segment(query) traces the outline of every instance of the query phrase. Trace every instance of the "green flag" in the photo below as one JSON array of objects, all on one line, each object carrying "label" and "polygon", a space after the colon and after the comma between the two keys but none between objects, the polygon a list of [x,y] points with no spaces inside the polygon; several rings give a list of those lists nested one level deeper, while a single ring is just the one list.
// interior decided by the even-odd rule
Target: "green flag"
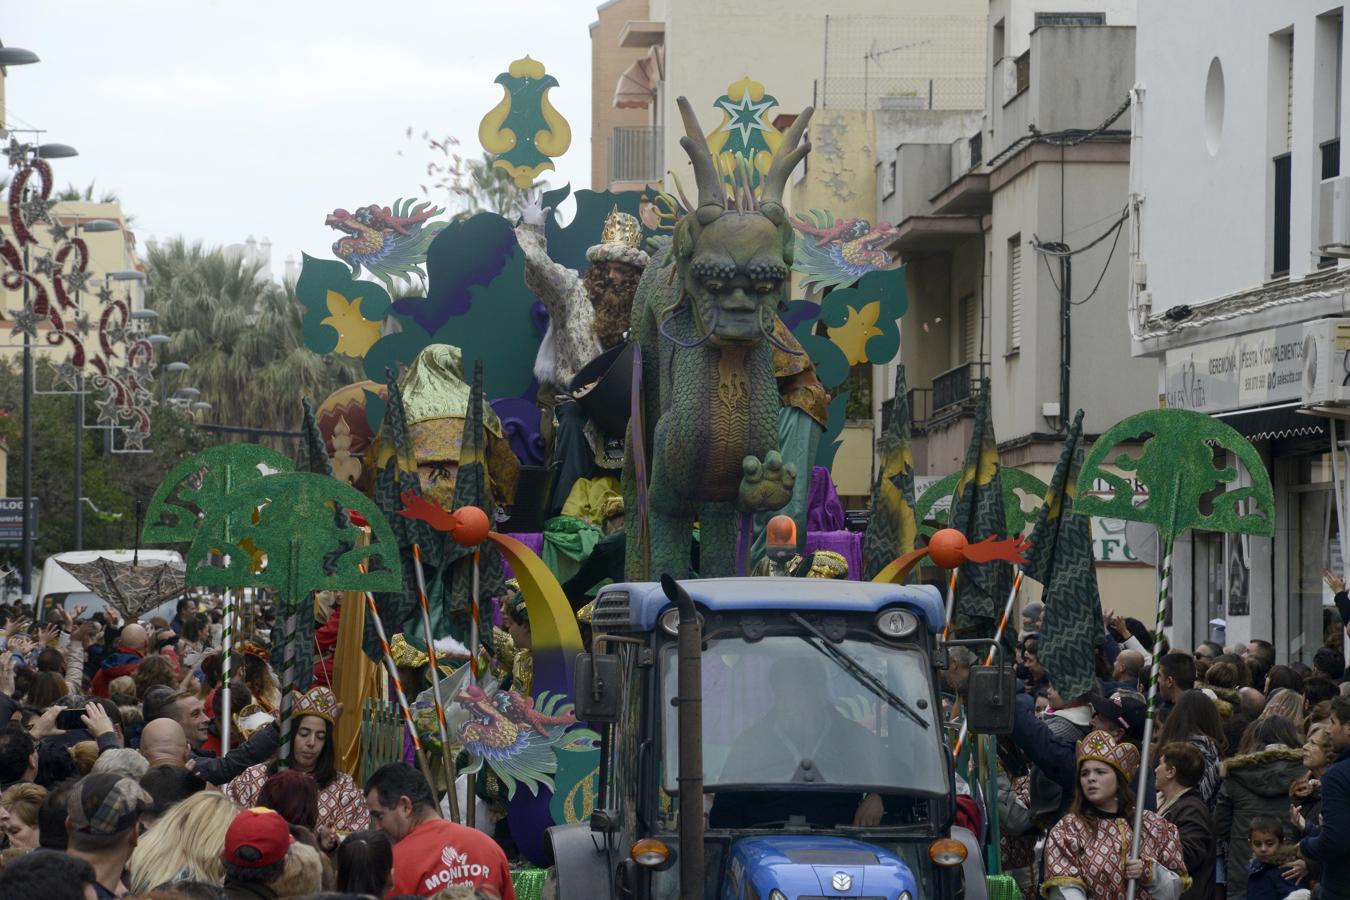
[{"label": "green flag", "polygon": [[900,364],[897,369],[893,411],[878,446],[879,466],[872,494],[871,513],[864,539],[864,580],[872,580],[879,571],[896,558],[914,549],[917,534],[913,458],[910,436],[911,425],[904,365]]},{"label": "green flag", "polygon": [[324,440],[317,424],[313,406],[307,397],[302,402],[303,413],[301,453],[302,457],[297,467],[297,470],[332,476],[333,473],[331,463]]},{"label": "green flag", "polygon": [[1082,431],[1083,410],[1079,410],[1069,431],[1046,496],[1033,530],[1025,573],[1043,584],[1044,615],[1039,657],[1060,695],[1068,700],[1090,692],[1095,688],[1095,649],[1103,640],[1103,625],[1089,517],[1073,511],[1078,479],[1083,460]]},{"label": "green flag", "polygon": [[[981,380],[981,390],[972,434],[964,466],[953,495],[950,525],[963,533],[969,542],[976,543],[989,537],[1006,538],[1007,534],[998,454],[990,411],[990,380],[986,378]],[[1004,562],[964,563],[960,568],[953,615],[955,628],[959,631],[992,636],[1012,584],[1011,564]]]}]

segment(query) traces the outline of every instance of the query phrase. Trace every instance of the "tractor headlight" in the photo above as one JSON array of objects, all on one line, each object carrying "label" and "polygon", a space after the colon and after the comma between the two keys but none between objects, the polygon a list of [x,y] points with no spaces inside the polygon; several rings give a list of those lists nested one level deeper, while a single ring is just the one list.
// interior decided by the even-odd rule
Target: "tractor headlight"
[{"label": "tractor headlight", "polygon": [[902,891],[897,899],[898,900],[912,900],[911,894],[907,891]]},{"label": "tractor headlight", "polygon": [[779,890],[775,889],[771,891],[769,896],[769,900],[787,900],[784,894],[782,894]]}]

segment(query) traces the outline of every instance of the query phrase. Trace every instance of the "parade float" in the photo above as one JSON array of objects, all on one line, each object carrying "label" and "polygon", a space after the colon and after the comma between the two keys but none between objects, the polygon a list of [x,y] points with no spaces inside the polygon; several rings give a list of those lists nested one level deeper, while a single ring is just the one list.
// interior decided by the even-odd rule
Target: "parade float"
[{"label": "parade float", "polygon": [[[1041,655],[1070,686],[1089,681],[1102,626],[1088,515],[1152,521],[1168,545],[1187,527],[1270,533],[1270,485],[1248,443],[1206,419],[1161,410],[1120,422],[1085,454],[1079,413],[1050,483],[1000,465],[986,382],[964,466],[917,493],[903,365],[898,367],[895,407],[880,440],[867,530],[847,531],[830,479],[851,366],[894,360],[906,303],[903,275],[880,245],[890,226],[786,207],[787,178],[807,153],[808,107],[782,133],[767,120],[774,98],[745,78],[718,100],[724,123],[706,136],[690,103],[679,99],[697,193],[534,190],[517,209],[449,217],[436,205],[405,199],[330,212],[334,259],[306,255],[297,288],[309,348],[358,360],[366,378],[303,407],[305,450],[297,463],[256,445],[221,446],[182,462],[150,502],[144,541],[185,546],[187,583],[226,592],[226,650],[239,609],[265,595],[280,611],[272,651],[286,696],[311,684],[315,646],[331,660],[334,693],[364,715],[339,739],[353,777],[393,758],[417,764],[443,794],[447,814],[511,842],[532,866],[517,873],[518,894],[535,897],[549,877],[559,898],[850,894],[865,885],[889,896],[1003,897],[1016,888],[999,872],[998,759],[991,736],[1011,729],[1010,616],[1026,579],[1041,584],[1047,615]],[[570,129],[548,100],[558,82],[528,56],[497,77],[504,96],[479,127],[494,168],[528,190],[570,144]],[[980,651],[965,709],[948,721],[938,673],[956,646]],[[340,615],[326,642],[316,639],[315,591],[337,592]],[[1150,493],[1141,505],[1118,473],[1133,472]],[[1213,448],[1240,460],[1246,484],[1224,493],[1240,476]],[[1099,480],[1121,488],[1115,497],[1088,496]],[[576,210],[565,225],[554,210],[571,196]]]}]

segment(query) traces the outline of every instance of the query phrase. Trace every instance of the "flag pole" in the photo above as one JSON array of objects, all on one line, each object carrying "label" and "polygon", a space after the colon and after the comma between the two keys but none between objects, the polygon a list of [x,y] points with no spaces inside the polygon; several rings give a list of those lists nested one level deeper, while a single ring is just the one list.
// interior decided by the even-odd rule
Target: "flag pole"
[{"label": "flag pole", "polygon": [[[395,691],[396,697],[416,753],[420,768],[430,784],[433,780],[432,775],[398,672],[377,606],[371,593],[365,592],[365,598],[368,611],[380,642],[384,660],[390,678]],[[452,817],[458,818],[457,808],[457,797],[452,791],[451,798],[451,809]]]},{"label": "flag pole", "polygon": [[440,689],[440,675],[435,647],[420,551],[420,546],[413,542],[414,570],[418,592],[433,691],[434,704],[437,714],[439,737],[441,741],[445,771],[448,781],[447,792],[453,821],[459,822],[457,783],[453,754],[451,749],[444,705]]},{"label": "flag pole", "polygon": [[230,752],[232,717],[231,676],[231,658],[233,646],[234,610],[233,593],[235,589],[227,588],[224,593],[224,598],[221,668],[222,681],[220,691],[221,699],[219,727],[221,750],[220,754],[223,759]]},{"label": "flag pole", "polygon": [[953,568],[950,573],[949,578],[948,592],[946,600],[945,617],[943,636],[944,640],[949,639],[952,627],[954,607],[954,602],[959,568]]},{"label": "flag pole", "polygon": [[[1154,719],[1158,690],[1159,660],[1162,654],[1164,635],[1164,627],[1171,590],[1174,540],[1170,534],[1166,538],[1158,603],[1153,651],[1149,672],[1149,688],[1147,698],[1147,712],[1144,726],[1138,779],[1141,787],[1146,786],[1149,770]],[[1138,859],[1145,803],[1141,794],[1136,801],[1129,859]],[[1135,900],[1137,882],[1130,879],[1127,891],[1127,900]]]}]

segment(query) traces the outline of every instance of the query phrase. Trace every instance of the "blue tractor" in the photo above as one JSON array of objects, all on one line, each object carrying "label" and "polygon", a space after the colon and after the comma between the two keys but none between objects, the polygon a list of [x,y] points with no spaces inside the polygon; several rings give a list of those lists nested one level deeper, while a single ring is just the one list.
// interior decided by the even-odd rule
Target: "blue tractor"
[{"label": "blue tractor", "polygon": [[[558,899],[802,900],[842,897],[906,900],[986,897],[984,866],[977,836],[954,826],[956,789],[952,756],[944,737],[938,675],[951,642],[942,641],[944,614],[939,592],[932,587],[789,578],[730,578],[676,582],[668,577],[661,582],[615,584],[602,589],[593,608],[593,650],[578,657],[575,676],[576,713],[603,733],[598,799],[589,822],[553,827],[547,835],[552,857],[549,888]],[[977,734],[1011,731],[1012,671],[1006,666],[973,669],[966,708],[967,721]]]}]

